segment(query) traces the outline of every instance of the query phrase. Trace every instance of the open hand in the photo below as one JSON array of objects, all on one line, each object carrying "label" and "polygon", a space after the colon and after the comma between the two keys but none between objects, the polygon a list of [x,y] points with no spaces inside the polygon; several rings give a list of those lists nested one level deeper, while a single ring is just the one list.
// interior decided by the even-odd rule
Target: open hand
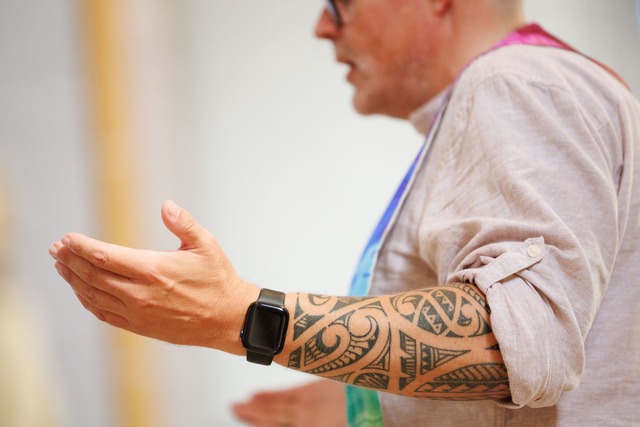
[{"label": "open hand", "polygon": [[162,218],[167,228],[181,240],[179,250],[169,252],[134,249],[102,242],[77,233],[68,233],[48,250],[56,261],[55,266],[59,273],[70,285],[83,306],[98,318],[114,326],[142,335],[174,343],[206,346],[237,354],[244,354],[239,335],[247,306],[256,299],[260,289],[240,279],[214,237],[197,222],[191,214],[169,200],[162,206]]},{"label": "open hand", "polygon": [[280,391],[262,392],[255,395],[247,402],[234,405],[233,410],[237,418],[255,427],[345,427],[346,423],[345,394],[345,385],[335,381],[323,379],[302,386]]}]

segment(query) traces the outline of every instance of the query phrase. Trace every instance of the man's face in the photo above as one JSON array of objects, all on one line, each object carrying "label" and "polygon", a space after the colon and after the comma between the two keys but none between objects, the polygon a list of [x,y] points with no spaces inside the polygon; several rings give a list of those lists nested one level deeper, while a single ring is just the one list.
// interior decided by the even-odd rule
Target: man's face
[{"label": "man's face", "polygon": [[316,27],[316,36],[333,41],[337,61],[345,64],[350,68],[346,79],[355,87],[354,108],[362,114],[385,114],[393,117],[406,118],[409,114],[434,96],[442,89],[441,78],[442,67],[439,60],[442,26],[429,7],[429,2],[424,0],[335,0],[344,22],[342,26],[337,26],[325,9]]}]

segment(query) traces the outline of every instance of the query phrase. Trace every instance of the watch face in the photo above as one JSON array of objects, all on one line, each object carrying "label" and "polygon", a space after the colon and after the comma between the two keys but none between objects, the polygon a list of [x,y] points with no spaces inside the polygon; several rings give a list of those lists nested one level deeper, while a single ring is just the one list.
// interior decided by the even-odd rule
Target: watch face
[{"label": "watch face", "polygon": [[283,344],[283,339],[288,321],[288,313],[285,309],[257,302],[249,309],[242,335],[242,341],[245,348],[264,354],[270,354],[275,355],[279,353]]}]

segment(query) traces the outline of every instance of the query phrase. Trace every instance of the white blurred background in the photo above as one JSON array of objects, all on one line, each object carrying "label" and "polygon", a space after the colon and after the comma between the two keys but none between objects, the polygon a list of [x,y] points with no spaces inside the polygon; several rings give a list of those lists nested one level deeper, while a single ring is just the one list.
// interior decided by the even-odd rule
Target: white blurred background
[{"label": "white blurred background", "polygon": [[[136,246],[173,250],[178,242],[163,228],[159,213],[162,201],[171,198],[189,209],[217,236],[243,278],[284,291],[345,294],[359,252],[422,139],[407,123],[384,118],[356,116],[350,105],[351,90],[344,80],[345,70],[334,63],[330,44],[313,39],[313,27],[324,2],[317,0],[105,0],[118,12],[112,31],[120,49],[117,56],[125,73],[125,98],[130,121],[128,151],[134,165],[126,176],[127,190],[135,196],[128,212],[136,229]],[[0,303],[11,301],[17,315],[0,333],[13,337],[0,343],[0,425],[4,414],[16,413],[12,427],[57,425],[73,427],[152,426],[167,427],[236,426],[228,406],[260,389],[285,387],[311,379],[278,366],[260,367],[212,350],[173,346],[141,338],[136,341],[138,375],[122,380],[122,358],[132,358],[112,329],[101,324],[83,309],[65,283],[57,276],[46,250],[66,231],[79,231],[100,237],[103,231],[96,155],[87,34],[89,30],[83,1],[0,0],[0,178],[5,189],[0,195],[1,212],[8,212],[8,227],[2,227]],[[527,0],[528,17],[580,49],[613,67],[640,93],[640,41],[634,0]],[[141,400],[139,418],[128,418],[121,409],[132,386]],[[51,408],[49,422],[33,418],[44,399]],[[25,357],[14,356],[24,347]]]}]

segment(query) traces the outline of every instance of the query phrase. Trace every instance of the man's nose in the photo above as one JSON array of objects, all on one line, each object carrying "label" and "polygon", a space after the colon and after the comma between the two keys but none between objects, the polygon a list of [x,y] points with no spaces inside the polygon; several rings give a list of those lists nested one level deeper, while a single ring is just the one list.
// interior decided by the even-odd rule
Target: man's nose
[{"label": "man's nose", "polygon": [[316,24],[315,31],[315,36],[319,38],[324,39],[334,40],[339,33],[340,29],[334,21],[329,13],[325,7],[322,12]]}]

